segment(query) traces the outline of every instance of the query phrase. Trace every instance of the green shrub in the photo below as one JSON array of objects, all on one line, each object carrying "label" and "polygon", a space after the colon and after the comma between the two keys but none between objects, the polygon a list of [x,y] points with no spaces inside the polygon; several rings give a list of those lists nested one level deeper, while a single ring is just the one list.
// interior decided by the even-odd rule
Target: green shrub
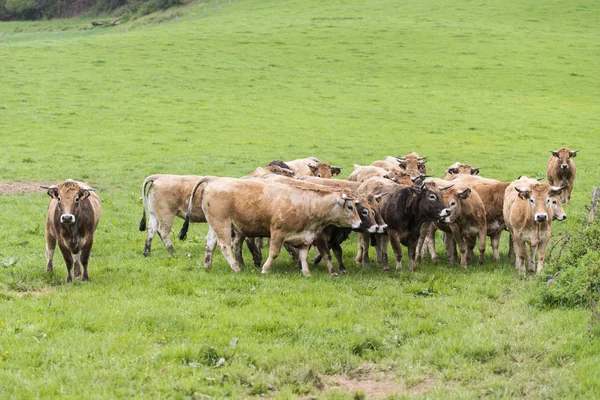
[{"label": "green shrub", "polygon": [[543,307],[549,307],[564,306],[568,307],[581,306],[592,306],[598,302],[600,291],[600,223],[597,222],[591,225],[583,227],[580,231],[565,234],[549,252],[549,259],[533,302]]}]

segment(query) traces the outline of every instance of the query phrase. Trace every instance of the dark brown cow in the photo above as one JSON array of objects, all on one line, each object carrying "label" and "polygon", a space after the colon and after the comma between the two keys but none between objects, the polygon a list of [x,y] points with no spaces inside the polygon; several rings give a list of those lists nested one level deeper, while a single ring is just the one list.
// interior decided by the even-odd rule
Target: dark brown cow
[{"label": "dark brown cow", "polygon": [[341,167],[333,166],[328,163],[320,162],[316,157],[310,157],[303,159],[299,159],[291,161],[285,162],[294,173],[295,176],[314,176],[322,178],[330,178],[337,175],[341,172]]},{"label": "dark brown cow", "polygon": [[[65,262],[68,274],[66,281],[71,283],[72,279],[71,271],[74,265],[74,274],[76,279],[80,277],[84,281],[89,280],[88,271],[88,263],[96,229],[101,215],[100,198],[95,194],[93,189],[86,184],[69,179],[61,184],[41,187],[48,190],[48,194],[51,198],[47,211],[46,224],[46,246],[47,272],[53,272],[53,256],[57,242]],[[81,266],[83,266],[83,275],[81,275]]]},{"label": "dark brown cow", "polygon": [[548,161],[546,174],[549,185],[564,187],[561,193],[561,197],[563,204],[570,204],[571,195],[573,188],[576,172],[576,167],[573,160],[579,150],[571,151],[567,148],[562,148],[556,151],[551,151],[552,155]]},{"label": "dark brown cow", "polygon": [[[143,255],[148,256],[151,251],[151,246],[154,236],[158,233],[168,251],[173,254],[175,250],[169,236],[175,217],[185,219],[188,207],[188,203],[192,189],[197,181],[203,178],[209,180],[217,179],[217,177],[211,176],[181,175],[156,174],[147,177],[142,184],[143,214],[139,226],[140,231],[146,231],[146,238]],[[201,207],[201,191],[196,197],[190,217],[190,222],[207,222]],[[146,224],[146,208],[149,214],[149,224]]]}]

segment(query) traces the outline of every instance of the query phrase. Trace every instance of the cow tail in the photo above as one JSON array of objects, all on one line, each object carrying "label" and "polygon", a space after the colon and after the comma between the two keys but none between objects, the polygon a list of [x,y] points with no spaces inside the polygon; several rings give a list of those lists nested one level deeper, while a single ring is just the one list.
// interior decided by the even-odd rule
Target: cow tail
[{"label": "cow tail", "polygon": [[143,211],[143,214],[140,222],[139,229],[141,231],[145,231],[146,229],[146,216],[147,200],[146,187],[149,183],[153,183],[156,177],[153,175],[148,177],[147,177],[143,183],[142,188]]},{"label": "cow tail", "polygon": [[198,187],[203,184],[208,182],[208,180],[202,177],[195,185],[191,193],[186,214],[185,220],[180,232],[179,232],[178,236],[180,240],[185,240],[187,236],[187,232],[189,228],[189,224],[192,210],[194,197]]}]

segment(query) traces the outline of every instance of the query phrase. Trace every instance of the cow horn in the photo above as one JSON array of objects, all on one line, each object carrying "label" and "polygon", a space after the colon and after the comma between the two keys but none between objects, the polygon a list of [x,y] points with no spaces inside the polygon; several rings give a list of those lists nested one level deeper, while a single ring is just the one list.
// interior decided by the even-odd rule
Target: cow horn
[{"label": "cow horn", "polygon": [[405,157],[402,157],[398,156],[396,157],[397,161],[405,162],[406,161]]},{"label": "cow horn", "polygon": [[354,200],[352,198],[348,196],[344,193],[342,193],[342,198],[346,201]]},{"label": "cow horn", "polygon": [[543,180],[545,178],[543,177],[538,177],[540,178],[536,178],[536,179],[538,182]]},{"label": "cow horn", "polygon": [[420,161],[427,160],[428,156],[423,156],[425,157],[419,157],[418,160]]},{"label": "cow horn", "polygon": [[427,160],[423,160],[419,159],[418,161],[418,165],[423,165],[427,163]]},{"label": "cow horn", "polygon": [[45,189],[57,189],[58,187],[57,185],[47,186],[42,186],[44,185],[40,186],[40,188]]},{"label": "cow horn", "polygon": [[550,186],[550,191],[555,192],[561,192],[565,187],[566,189],[567,185],[564,185],[560,186]]},{"label": "cow horn", "polygon": [[417,181],[418,179],[430,177],[432,176],[430,175],[420,173],[419,175],[415,176],[410,178],[413,183]]},{"label": "cow horn", "polygon": [[577,153],[581,150],[574,150],[571,152],[576,153]]},{"label": "cow horn", "polygon": [[451,185],[440,187],[439,188],[440,191],[443,191],[448,189],[454,186],[456,184],[451,184]]},{"label": "cow horn", "polygon": [[379,200],[380,199],[388,194],[387,192],[383,193],[382,193],[374,196],[375,200]]},{"label": "cow horn", "polygon": [[531,192],[531,188],[527,187],[520,188],[515,186],[515,190],[520,193]]}]

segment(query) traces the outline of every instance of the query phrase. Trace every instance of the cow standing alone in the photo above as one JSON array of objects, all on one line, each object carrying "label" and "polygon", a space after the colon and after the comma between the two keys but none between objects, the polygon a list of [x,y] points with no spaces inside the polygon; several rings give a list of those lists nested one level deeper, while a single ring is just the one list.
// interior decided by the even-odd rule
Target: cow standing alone
[{"label": "cow standing alone", "polygon": [[[81,277],[84,281],[89,280],[87,268],[95,232],[101,215],[100,199],[88,185],[70,179],[60,184],[52,186],[41,186],[48,190],[48,194],[51,198],[46,216],[46,244],[47,272],[52,272],[53,266],[53,256],[57,242],[67,266],[67,283],[72,281],[71,269],[75,267],[75,278]],[[83,275],[81,276],[81,266],[83,266]]]},{"label": "cow standing alone", "polygon": [[553,155],[548,159],[546,175],[549,184],[555,186],[563,186],[564,188],[561,194],[561,199],[563,204],[568,203],[570,206],[570,200],[576,173],[576,167],[572,158],[576,157],[577,153],[580,150],[571,151],[567,148],[562,148],[556,151],[550,151]]}]

